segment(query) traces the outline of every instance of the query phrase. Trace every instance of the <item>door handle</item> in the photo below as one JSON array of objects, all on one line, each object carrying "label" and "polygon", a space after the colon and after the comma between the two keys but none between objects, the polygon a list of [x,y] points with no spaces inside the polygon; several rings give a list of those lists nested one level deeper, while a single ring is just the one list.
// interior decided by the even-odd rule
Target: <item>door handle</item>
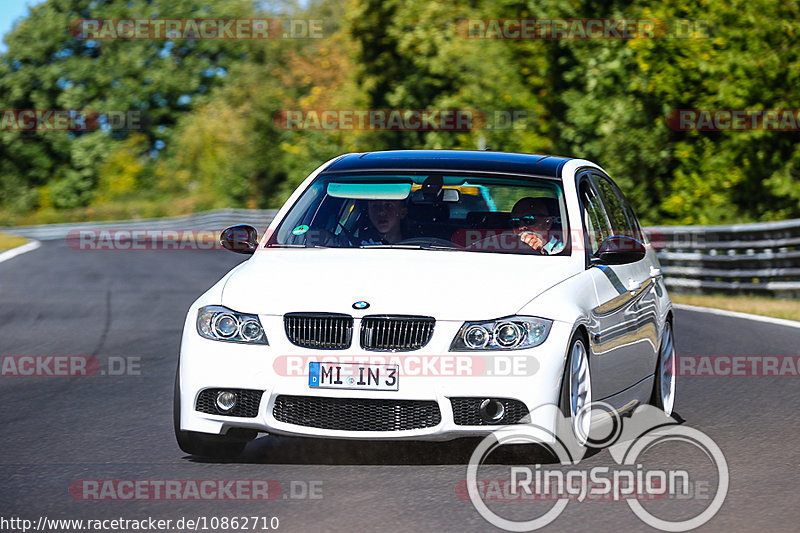
[{"label": "door handle", "polygon": [[631,294],[632,295],[634,295],[641,289],[642,285],[641,283],[637,283],[634,279],[629,279],[627,289]]}]

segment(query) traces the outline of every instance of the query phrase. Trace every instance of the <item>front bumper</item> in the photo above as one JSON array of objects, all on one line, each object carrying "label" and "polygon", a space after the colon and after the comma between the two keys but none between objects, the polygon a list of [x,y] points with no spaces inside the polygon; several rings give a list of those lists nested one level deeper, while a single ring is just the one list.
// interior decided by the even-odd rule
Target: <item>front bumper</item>
[{"label": "front bumper", "polygon": [[[183,430],[214,434],[224,433],[233,428],[248,428],[277,435],[355,439],[447,440],[469,436],[483,436],[498,430],[498,425],[482,424],[465,425],[465,412],[472,404],[461,402],[454,416],[453,400],[459,398],[508,400],[511,407],[521,403],[523,409],[534,412],[534,423],[544,428],[552,428],[555,422],[548,417],[536,420],[537,408],[558,403],[568,343],[573,332],[571,323],[554,322],[547,340],[541,345],[531,349],[500,352],[449,352],[449,345],[463,322],[437,321],[434,334],[429,343],[421,349],[410,352],[389,353],[362,350],[357,344],[346,350],[320,350],[301,348],[290,343],[284,334],[282,316],[264,315],[259,317],[270,341],[270,346],[228,343],[204,339],[197,334],[194,323],[196,312],[193,308],[187,317],[181,348],[179,378],[181,411],[180,424]],[[383,391],[310,388],[308,382],[309,361],[396,363],[400,366],[399,391]],[[245,416],[230,416],[197,410],[199,396],[207,389],[246,389],[257,398],[254,409]],[[430,411],[410,415],[412,425],[386,422],[382,417],[406,417],[406,407],[416,409],[424,407]],[[355,424],[330,420],[332,416],[344,417],[348,413],[365,421]],[[314,422],[298,412],[300,408],[315,412]],[[432,409],[437,413],[433,419],[429,415]]]}]

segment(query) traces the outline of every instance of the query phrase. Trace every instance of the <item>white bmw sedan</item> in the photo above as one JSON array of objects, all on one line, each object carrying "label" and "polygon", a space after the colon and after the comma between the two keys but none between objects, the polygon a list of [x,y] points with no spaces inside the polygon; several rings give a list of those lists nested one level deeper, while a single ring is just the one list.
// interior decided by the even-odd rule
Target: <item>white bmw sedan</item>
[{"label": "white bmw sedan", "polygon": [[671,305],[656,256],[626,198],[602,168],[586,160],[525,154],[464,151],[391,151],[342,155],[322,165],[303,182],[282,207],[260,240],[252,226],[235,226],[222,232],[223,247],[252,256],[229,272],[191,306],[185,321],[174,395],[174,424],[178,444],[187,454],[233,456],[260,433],[327,438],[439,440],[477,436],[527,423],[553,429],[556,423],[541,406],[557,406],[579,444],[587,441],[591,422],[585,411],[591,402],[603,401],[621,414],[647,402],[670,414],[675,400],[675,362]]}]

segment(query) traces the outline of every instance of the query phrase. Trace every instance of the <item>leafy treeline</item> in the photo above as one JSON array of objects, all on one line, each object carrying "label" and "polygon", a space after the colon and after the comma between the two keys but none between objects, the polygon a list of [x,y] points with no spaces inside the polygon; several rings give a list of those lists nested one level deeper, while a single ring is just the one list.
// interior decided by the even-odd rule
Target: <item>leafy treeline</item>
[{"label": "leafy treeline", "polygon": [[[712,132],[670,130],[665,117],[680,109],[800,109],[800,3],[796,0],[662,0],[657,2],[601,0],[478,1],[465,4],[424,0],[317,0],[304,7],[242,0],[50,0],[38,6],[6,38],[8,52],[0,57],[0,109],[75,109],[140,111],[145,118],[136,130],[62,132],[0,131],[0,223],[86,217],[154,215],[217,207],[275,207],[316,165],[342,152],[400,148],[477,148],[579,156],[599,162],[620,183],[646,223],[710,223],[800,217],[800,133],[756,130]],[[69,25],[80,18],[271,18],[322,21],[322,38],[254,40],[87,40],[74,37]],[[452,109],[484,110],[488,125],[468,131],[287,130],[276,119],[283,110]],[[556,19],[606,18],[659,21],[654,39],[466,39],[470,20],[519,19]],[[496,128],[493,117],[517,113],[513,128]]]}]

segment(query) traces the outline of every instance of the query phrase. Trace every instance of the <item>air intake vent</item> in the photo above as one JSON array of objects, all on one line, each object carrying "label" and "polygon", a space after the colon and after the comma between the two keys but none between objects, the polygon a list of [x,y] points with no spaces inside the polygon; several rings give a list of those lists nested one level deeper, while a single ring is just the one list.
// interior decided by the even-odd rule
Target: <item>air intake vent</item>
[{"label": "air intake vent", "polygon": [[[487,425],[489,424],[480,417],[480,406],[484,398],[462,397],[454,397],[450,399],[452,404],[454,421],[456,425],[463,425],[472,426]],[[513,424],[530,423],[529,413],[524,403],[518,400],[512,399],[498,399],[504,405],[504,414],[502,419],[497,422],[501,424]]]},{"label": "air intake vent", "polygon": [[430,317],[410,316],[395,316],[367,316],[362,319],[360,339],[362,348],[375,351],[408,351],[420,349],[428,343],[432,335],[436,319]]},{"label": "air intake vent", "polygon": [[[258,414],[260,403],[264,391],[259,390],[239,389],[204,389],[198,396],[195,408],[198,411],[203,413],[238,417],[255,418]],[[232,392],[236,395],[237,401],[234,408],[230,412],[222,413],[217,409],[215,403],[217,394],[222,391],[227,391]]]},{"label": "air intake vent", "polygon": [[286,334],[291,343],[304,348],[327,349],[345,349],[350,347],[352,339],[353,319],[350,315],[327,313],[290,313],[283,316]]},{"label": "air intake vent", "polygon": [[333,430],[352,431],[400,431],[432,427],[441,423],[441,415],[437,402],[417,400],[392,400],[336,398],[280,395],[276,398],[272,414],[278,421],[301,426]]}]

